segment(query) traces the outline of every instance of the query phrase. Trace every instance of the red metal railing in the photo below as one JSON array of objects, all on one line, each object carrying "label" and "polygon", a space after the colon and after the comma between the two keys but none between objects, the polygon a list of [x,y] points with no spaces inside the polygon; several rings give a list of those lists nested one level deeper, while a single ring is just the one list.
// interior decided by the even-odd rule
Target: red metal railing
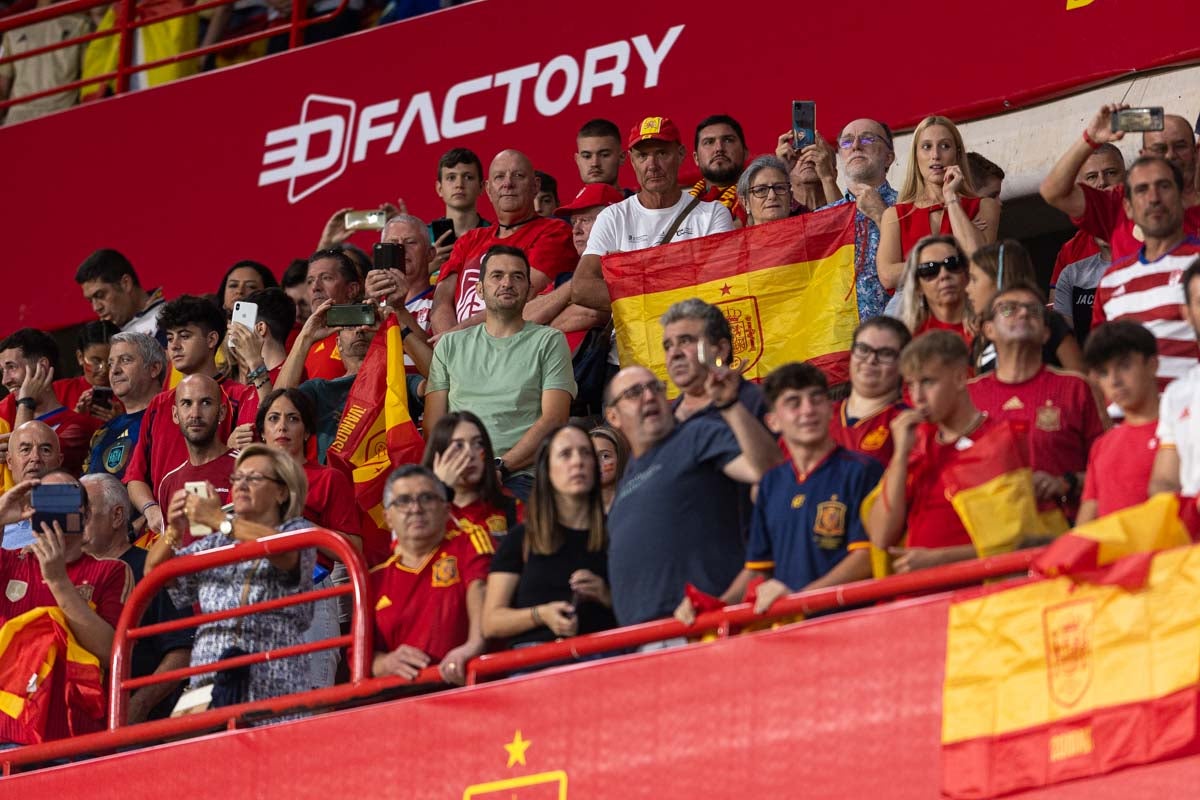
[{"label": "red metal railing", "polygon": [[[289,49],[301,46],[303,31],[310,26],[331,20],[346,10],[348,0],[342,0],[333,11],[313,17],[306,17],[306,0],[295,0],[292,4],[292,14],[290,19],[207,46],[192,48],[177,54],[140,64],[133,64],[135,34],[140,28],[207,10],[234,4],[238,0],[204,0],[188,7],[146,18],[137,18],[137,0],[115,0],[115,19],[112,29],[93,32],[14,55],[0,55],[0,64],[7,64],[66,48],[82,46],[93,41],[114,36],[119,37],[117,66],[115,70],[75,81],[21,97],[0,101],[0,109],[68,91],[76,91],[87,86],[113,81],[115,94],[127,93],[131,76],[139,72],[203,56],[287,33]],[[70,14],[86,13],[92,9],[113,4],[111,0],[66,0],[59,3],[0,18],[0,34],[25,26]]]},{"label": "red metal railing", "polygon": [[[757,615],[747,603],[700,615],[690,627],[673,620],[662,620],[476,658],[467,666],[468,682],[593,654],[619,652],[648,643],[714,631],[725,637],[736,627],[893,599],[897,597],[976,584],[986,580],[1026,573],[1044,547],[948,565],[928,570],[790,595],[777,601],[766,614]],[[397,677],[353,679],[350,683],[181,717],[113,728],[108,731],[0,752],[0,765],[5,776],[18,767],[97,754],[235,726],[244,722],[304,711],[336,707],[431,689],[443,682],[436,667],[428,667],[412,682]],[[139,616],[155,590],[146,582],[161,574],[156,570],[133,591],[114,640],[114,675],[121,674],[123,688],[130,688],[126,663],[118,665],[117,658],[127,659],[130,634],[145,635],[166,630],[163,626],[128,627],[135,611]],[[323,537],[335,536],[321,530],[286,534],[261,540],[274,553],[283,552],[290,537],[314,537],[351,560],[346,562],[356,597],[355,625],[369,623],[364,605],[356,600],[365,588],[366,571],[356,552],[347,553]],[[263,550],[250,555],[249,545],[243,545],[202,555],[242,553],[250,558],[262,556]],[[371,653],[365,653],[366,663],[358,662],[358,674],[369,675]],[[192,570],[178,566],[170,573],[161,573],[164,579]],[[314,546],[311,539],[293,539],[297,547]],[[196,557],[171,560],[167,565],[182,565]],[[110,722],[119,722],[123,713],[110,713]],[[329,596],[325,590],[308,595]],[[199,569],[217,565],[207,562]]]}]

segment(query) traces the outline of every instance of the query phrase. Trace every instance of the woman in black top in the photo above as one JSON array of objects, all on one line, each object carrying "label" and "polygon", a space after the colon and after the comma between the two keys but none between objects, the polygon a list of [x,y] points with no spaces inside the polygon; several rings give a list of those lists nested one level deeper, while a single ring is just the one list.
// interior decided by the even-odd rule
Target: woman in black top
[{"label": "woman in black top", "polygon": [[534,482],[524,524],[516,526],[501,542],[488,579],[484,604],[483,633],[490,638],[508,638],[512,646],[534,644],[615,627],[607,576],[607,540],[597,458],[586,429],[570,423],[556,429],[543,442],[536,456]]}]

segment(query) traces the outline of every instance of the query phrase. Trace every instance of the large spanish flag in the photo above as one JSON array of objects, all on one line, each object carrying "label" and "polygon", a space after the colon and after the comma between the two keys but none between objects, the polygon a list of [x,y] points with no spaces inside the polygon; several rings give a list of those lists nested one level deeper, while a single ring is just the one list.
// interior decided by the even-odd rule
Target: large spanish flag
[{"label": "large spanish flag", "polygon": [[999,591],[971,590],[950,606],[943,699],[942,744],[944,794],[957,798],[989,797],[1195,752],[1198,748],[1197,685],[1200,680],[1200,545],[1160,552],[1153,557],[1146,586],[1134,592],[1115,585],[1080,584],[1064,576]]},{"label": "large spanish flag", "polygon": [[659,318],[674,302],[695,297],[721,308],[732,327],[734,354],[747,362],[746,378],[760,380],[777,367],[792,361],[810,361],[824,369],[834,383],[845,381],[852,334],[859,321],[855,288],[854,205],[847,205],[717,235],[602,257],[603,272],[612,300],[621,365],[646,365],[666,382],[666,369]]},{"label": "large spanish flag", "polygon": [[369,566],[382,562],[391,554],[391,534],[384,519],[382,496],[387,477],[393,468],[403,464],[420,462],[424,451],[424,442],[409,412],[401,330],[394,315],[389,315],[373,340],[349,393],[335,437],[327,452],[327,462],[351,477],[360,511],[364,556]]}]

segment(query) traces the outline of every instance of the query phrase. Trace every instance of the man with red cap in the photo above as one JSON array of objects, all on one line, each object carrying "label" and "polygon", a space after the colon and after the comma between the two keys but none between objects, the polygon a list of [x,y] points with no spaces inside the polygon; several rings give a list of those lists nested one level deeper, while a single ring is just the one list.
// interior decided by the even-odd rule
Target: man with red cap
[{"label": "man with red cap", "polygon": [[605,209],[597,216],[585,250],[574,275],[572,297],[573,303],[603,311],[610,310],[610,296],[601,271],[601,256],[609,253],[631,251],[732,230],[733,222],[729,211],[719,203],[704,201],[683,191],[678,183],[678,172],[686,153],[677,127],[668,117],[646,117],[633,127],[626,143],[640,189],[636,195]]}]

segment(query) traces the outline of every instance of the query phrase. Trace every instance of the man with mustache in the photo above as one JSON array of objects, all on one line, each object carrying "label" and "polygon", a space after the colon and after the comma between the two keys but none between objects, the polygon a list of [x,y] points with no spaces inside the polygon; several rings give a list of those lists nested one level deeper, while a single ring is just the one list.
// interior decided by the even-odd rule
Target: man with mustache
[{"label": "man with mustache", "polygon": [[747,151],[742,127],[733,117],[724,114],[707,117],[696,127],[693,157],[702,177],[689,191],[692,196],[707,201],[715,201],[728,208],[742,226],[746,221],[746,212],[738,201],[736,190],[737,182],[745,166]]}]

